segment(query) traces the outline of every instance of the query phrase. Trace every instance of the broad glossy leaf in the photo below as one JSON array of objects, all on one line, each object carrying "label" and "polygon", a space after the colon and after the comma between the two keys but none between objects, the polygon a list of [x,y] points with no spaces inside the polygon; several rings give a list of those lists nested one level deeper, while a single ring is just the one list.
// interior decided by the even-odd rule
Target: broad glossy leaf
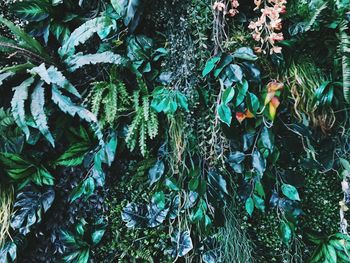
[{"label": "broad glossy leaf", "polygon": [[246,200],[245,204],[245,208],[247,212],[251,217],[254,210],[254,200],[250,197]]},{"label": "broad glossy leaf", "polygon": [[161,160],[157,160],[156,164],[149,170],[148,176],[150,183],[150,185],[152,185],[158,181],[164,173],[165,169],[165,166],[163,161]]},{"label": "broad glossy leaf", "polygon": [[257,60],[258,57],[256,56],[251,48],[247,47],[240,47],[242,48],[238,48],[233,54],[233,57],[236,58],[242,59],[244,60],[253,61]]},{"label": "broad glossy leaf", "polygon": [[297,189],[293,186],[289,184],[283,184],[281,188],[282,189],[282,193],[287,197],[292,200],[296,201],[300,201],[299,193],[298,193]]},{"label": "broad glossy leaf", "polygon": [[255,170],[261,175],[265,172],[266,168],[266,161],[264,157],[263,157],[259,151],[260,150],[256,150],[253,152],[252,159],[252,165]]},{"label": "broad glossy leaf", "polygon": [[76,166],[82,164],[83,161],[85,156],[89,151],[91,146],[88,142],[77,142],[67,149],[55,162],[57,165],[66,166]]},{"label": "broad glossy leaf", "polygon": [[189,253],[193,248],[193,245],[192,240],[190,236],[190,232],[188,231],[179,232],[178,230],[175,230],[171,235],[172,248],[166,251],[167,252],[173,256],[174,258],[178,256],[178,257],[182,257]]},{"label": "broad glossy leaf", "polygon": [[8,78],[14,75],[14,73],[10,72],[4,72],[6,73],[1,73],[0,76],[0,87],[3,83],[3,81],[4,81]]},{"label": "broad glossy leaf", "polygon": [[208,178],[207,178],[209,189],[208,188],[210,195],[217,199],[222,200],[224,199],[225,195],[228,195],[227,185],[226,181],[221,174],[217,171],[213,169],[208,172]]},{"label": "broad glossy leaf", "polygon": [[14,203],[15,212],[12,216],[11,223],[11,228],[18,230],[21,234],[25,235],[29,233],[30,229],[33,225],[41,222],[42,216],[51,206],[54,200],[55,196],[55,192],[51,189],[43,193],[29,191],[17,193],[15,205]]},{"label": "broad glossy leaf", "polygon": [[139,205],[134,203],[129,203],[123,210],[121,215],[123,220],[128,228],[139,227],[141,227],[147,225],[148,221],[147,214],[148,213],[147,209],[148,208],[143,205]]},{"label": "broad glossy leaf", "polygon": [[19,16],[21,19],[26,20],[31,22],[35,21],[36,22],[41,21],[45,19],[49,16],[49,11],[50,13],[49,7],[50,7],[46,1],[30,0],[32,1],[28,1],[16,2],[13,4],[12,9],[18,17]]},{"label": "broad glossy leaf", "polygon": [[221,57],[220,62],[218,63],[216,68],[214,72],[214,76],[217,77],[219,76],[222,71],[223,71],[225,67],[229,65],[233,60],[233,57],[231,55],[223,54]]},{"label": "broad glossy leaf", "polygon": [[236,107],[240,105],[244,100],[245,97],[248,90],[249,85],[247,80],[243,79],[241,83],[237,83],[238,93],[235,101],[235,105]]},{"label": "broad glossy leaf", "polygon": [[202,76],[204,77],[208,75],[215,67],[218,62],[220,61],[220,57],[218,56],[217,56],[210,58],[206,63],[206,64],[202,72]]},{"label": "broad glossy leaf", "polygon": [[241,67],[239,65],[235,64],[231,64],[224,69],[220,75],[220,78],[223,82],[226,87],[229,87],[235,83],[240,82],[243,80],[243,71]]},{"label": "broad glossy leaf", "polygon": [[148,206],[147,218],[148,222],[147,223],[150,228],[156,227],[163,223],[169,211],[169,208],[164,209],[158,208],[160,207],[156,204],[154,203],[150,203],[152,204]]},{"label": "broad glossy leaf", "polygon": [[227,87],[223,93],[222,100],[224,104],[228,104],[233,98],[235,94],[235,91],[233,87],[228,87],[228,89]]},{"label": "broad glossy leaf", "polygon": [[230,126],[232,119],[232,115],[231,110],[228,106],[224,104],[220,104],[218,108],[218,115],[220,120],[225,123],[229,126]]},{"label": "broad glossy leaf", "polygon": [[282,221],[280,224],[279,229],[279,234],[282,240],[285,244],[288,244],[290,241],[292,237],[292,231],[290,227],[286,222]]},{"label": "broad glossy leaf", "polygon": [[247,96],[247,104],[249,111],[255,115],[257,112],[260,106],[259,100],[255,94],[249,92]]},{"label": "broad glossy leaf", "polygon": [[0,248],[0,262],[5,263],[14,263],[17,257],[17,244],[16,246],[15,242],[7,242],[2,246]]}]

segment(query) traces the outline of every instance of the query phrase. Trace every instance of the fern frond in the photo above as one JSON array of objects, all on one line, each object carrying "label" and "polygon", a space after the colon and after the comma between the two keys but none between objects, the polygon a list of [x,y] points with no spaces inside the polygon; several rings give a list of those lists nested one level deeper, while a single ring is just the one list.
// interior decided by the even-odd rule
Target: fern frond
[{"label": "fern frond", "polygon": [[105,90],[105,88],[107,84],[106,82],[97,82],[99,83],[94,83],[94,86],[92,87],[91,94],[91,99],[90,97],[91,103],[91,111],[97,116],[99,116],[100,106],[101,108],[101,103],[103,98],[103,94]]},{"label": "fern frond", "polygon": [[346,33],[347,27],[347,23],[343,22],[340,27],[340,39],[341,37],[340,47],[342,59],[342,64],[343,84],[343,92],[346,103],[350,103],[350,38],[348,34]]},{"label": "fern frond", "polygon": [[28,98],[28,92],[29,86],[33,84],[35,78],[31,77],[24,81],[18,86],[13,88],[14,92],[14,95],[11,101],[11,110],[15,121],[18,126],[19,126],[26,136],[27,141],[29,139],[30,133],[28,126],[25,119],[25,102]]},{"label": "fern frond", "polygon": [[159,124],[158,117],[157,113],[153,110],[151,110],[150,113],[150,119],[147,126],[148,130],[148,134],[150,138],[151,139],[155,138],[158,133],[158,128]]},{"label": "fern frond", "polygon": [[[147,125],[145,121],[143,120],[140,126],[139,137],[139,143],[142,156],[146,156],[147,154],[147,141],[146,143],[147,138],[146,135],[147,129],[146,125]],[[143,113],[142,115],[144,115]]]},{"label": "fern frond", "polygon": [[149,98],[148,96],[144,96],[142,99],[143,115],[145,121],[148,121],[149,120],[149,116],[150,106]]},{"label": "fern frond", "polygon": [[55,146],[54,139],[50,131],[49,130],[46,115],[44,109],[45,98],[44,94],[43,81],[39,81],[35,87],[31,95],[31,102],[30,109],[36,125],[39,130],[43,135],[51,144],[54,148]]},{"label": "fern frond", "polygon": [[111,126],[115,122],[117,115],[117,109],[118,105],[117,102],[118,98],[117,89],[116,85],[112,84],[109,84],[109,86],[108,93],[104,99],[104,107],[106,115],[106,120]]},{"label": "fern frond", "polygon": [[319,17],[323,10],[327,8],[327,2],[326,2],[317,8],[316,9],[311,18],[307,24],[304,29],[304,32],[306,32],[310,30],[312,29],[310,28],[312,28]]}]

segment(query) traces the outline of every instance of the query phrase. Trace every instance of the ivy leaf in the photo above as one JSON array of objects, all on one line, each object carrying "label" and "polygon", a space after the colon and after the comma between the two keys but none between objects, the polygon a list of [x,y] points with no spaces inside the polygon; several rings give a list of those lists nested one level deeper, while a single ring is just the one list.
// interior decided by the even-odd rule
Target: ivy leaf
[{"label": "ivy leaf", "polygon": [[229,126],[230,126],[232,119],[232,114],[230,108],[226,105],[221,103],[218,108],[218,116],[221,121],[225,123]]},{"label": "ivy leaf", "polygon": [[265,203],[264,199],[263,199],[255,194],[253,194],[253,198],[254,202],[256,208],[263,212],[265,211]]},{"label": "ivy leaf", "polygon": [[248,82],[247,80],[243,79],[241,83],[237,83],[237,86],[239,91],[236,98],[235,105],[236,107],[240,105],[243,102],[249,87]]},{"label": "ivy leaf", "polygon": [[272,135],[270,130],[266,127],[264,126],[261,133],[260,138],[261,144],[267,149],[268,149],[272,152],[274,145],[273,135]]},{"label": "ivy leaf", "polygon": [[293,186],[289,184],[283,184],[281,188],[282,189],[282,193],[291,200],[296,201],[300,201],[300,198],[297,189]]},{"label": "ivy leaf", "polygon": [[29,139],[30,133],[28,126],[25,119],[25,102],[28,98],[28,89],[30,85],[34,82],[34,78],[31,77],[22,82],[19,86],[13,88],[14,92],[13,99],[12,97],[11,104],[11,109],[14,119],[16,123],[22,130],[26,136],[27,141]]},{"label": "ivy leaf", "polygon": [[37,85],[35,87],[31,95],[31,106],[30,104],[31,113],[34,119],[36,126],[46,139],[50,142],[53,147],[55,147],[54,139],[48,127],[46,115],[44,109],[45,98],[43,85],[44,81],[39,81]]},{"label": "ivy leaf", "polygon": [[226,66],[230,64],[233,60],[233,57],[231,55],[223,54],[221,57],[220,61],[217,66],[214,72],[214,76],[217,78]]},{"label": "ivy leaf", "polygon": [[266,161],[259,151],[260,150],[255,150],[252,155],[252,165],[255,170],[261,175],[265,172],[266,168]]},{"label": "ivy leaf", "polygon": [[220,78],[223,82],[226,87],[230,87],[233,83],[240,82],[243,80],[243,71],[241,67],[236,64],[232,64],[228,66],[227,66],[222,73],[221,72]]},{"label": "ivy leaf", "polygon": [[243,166],[242,162],[243,162],[245,158],[245,154],[242,152],[237,151],[230,153],[228,158],[228,162],[232,169],[237,173],[242,173],[243,171]]},{"label": "ivy leaf", "polygon": [[258,99],[256,95],[252,93],[249,92],[247,98],[247,104],[249,111],[253,113],[255,115],[257,112],[259,108],[260,104]]},{"label": "ivy leaf", "polygon": [[157,160],[156,164],[149,170],[148,176],[150,183],[150,185],[152,185],[158,181],[164,173],[165,167],[164,162],[161,160]]},{"label": "ivy leaf", "polygon": [[220,57],[218,56],[217,56],[210,58],[206,63],[206,64],[202,72],[202,77],[204,77],[208,75],[215,67],[218,62],[220,61]]},{"label": "ivy leaf", "polygon": [[225,197],[225,194],[228,195],[227,186],[226,180],[224,179],[222,175],[215,170],[213,169],[211,169],[208,173],[208,178],[209,192],[213,197],[218,199],[221,200]]},{"label": "ivy leaf", "polygon": [[147,215],[147,209],[145,206],[136,204],[134,203],[130,203],[123,209],[121,217],[124,222],[126,222],[126,226],[129,228],[137,227],[141,227],[147,225],[147,220],[148,222]]},{"label": "ivy leaf", "polygon": [[222,99],[223,103],[227,105],[233,98],[235,94],[235,89],[234,91],[233,87],[228,87],[223,93]]},{"label": "ivy leaf", "polygon": [[16,196],[16,201],[14,205],[15,211],[11,219],[11,227],[16,230],[18,229],[21,234],[25,235],[29,233],[30,229],[33,225],[41,222],[42,216],[51,206],[54,200],[55,196],[55,192],[53,190],[49,190],[44,193],[40,193],[31,191],[21,192]]},{"label": "ivy leaf", "polygon": [[254,210],[254,202],[252,198],[250,197],[246,200],[245,204],[245,208],[247,212],[251,217]]},{"label": "ivy leaf", "polygon": [[258,58],[254,53],[252,49],[248,47],[240,47],[242,48],[238,48],[233,54],[233,57],[236,58],[237,58],[250,61],[254,61],[258,59]]}]

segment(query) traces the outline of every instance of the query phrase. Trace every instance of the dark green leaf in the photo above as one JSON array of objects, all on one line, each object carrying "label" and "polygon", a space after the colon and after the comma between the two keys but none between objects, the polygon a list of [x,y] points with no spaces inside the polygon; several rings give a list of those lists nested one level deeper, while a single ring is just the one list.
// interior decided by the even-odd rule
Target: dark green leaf
[{"label": "dark green leaf", "polygon": [[250,197],[246,200],[245,204],[245,208],[247,212],[251,217],[254,210],[254,202],[252,198]]},{"label": "dark green leaf", "polygon": [[282,189],[282,193],[287,197],[292,200],[296,201],[300,201],[300,198],[297,189],[293,186],[289,184],[283,184],[281,188]]},{"label": "dark green leaf", "polygon": [[218,115],[220,120],[225,123],[229,126],[230,126],[232,119],[232,114],[230,109],[227,105],[223,104],[220,104],[218,108]]},{"label": "dark green leaf", "polygon": [[202,76],[204,77],[210,73],[215,67],[218,62],[219,62],[220,58],[221,57],[216,56],[211,58],[207,61],[207,62],[204,69],[203,68]]}]

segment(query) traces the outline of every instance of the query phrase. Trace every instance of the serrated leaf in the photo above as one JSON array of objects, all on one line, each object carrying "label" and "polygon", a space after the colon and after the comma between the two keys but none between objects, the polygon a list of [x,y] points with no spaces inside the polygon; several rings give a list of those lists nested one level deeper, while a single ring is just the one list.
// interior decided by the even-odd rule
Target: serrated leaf
[{"label": "serrated leaf", "polygon": [[69,57],[66,61],[68,65],[68,70],[72,72],[86,65],[93,64],[106,63],[118,65],[126,65],[126,60],[122,57],[119,55],[109,51],[105,51],[107,52],[92,54],[88,54],[84,55],[81,53],[79,53],[75,55]]},{"label": "serrated leaf", "polygon": [[45,98],[44,94],[43,81],[39,81],[35,87],[31,95],[31,106],[30,104],[31,113],[34,119],[36,126],[46,139],[50,142],[53,147],[55,147],[54,139],[48,127],[46,115],[44,109]]},{"label": "serrated leaf", "polygon": [[97,17],[86,22],[73,31],[70,36],[64,44],[58,51],[61,57],[69,57],[75,53],[75,48],[79,45],[85,43],[89,39],[96,33],[98,34],[101,39],[106,38],[111,31],[116,28],[116,23],[106,16],[102,17]]},{"label": "serrated leaf", "polygon": [[30,134],[30,132],[28,126],[25,119],[25,102],[28,98],[28,89],[30,85],[34,82],[34,78],[31,77],[22,82],[19,86],[13,88],[14,92],[13,99],[12,97],[11,104],[11,109],[14,119],[16,123],[22,130],[25,134],[28,141]]}]

